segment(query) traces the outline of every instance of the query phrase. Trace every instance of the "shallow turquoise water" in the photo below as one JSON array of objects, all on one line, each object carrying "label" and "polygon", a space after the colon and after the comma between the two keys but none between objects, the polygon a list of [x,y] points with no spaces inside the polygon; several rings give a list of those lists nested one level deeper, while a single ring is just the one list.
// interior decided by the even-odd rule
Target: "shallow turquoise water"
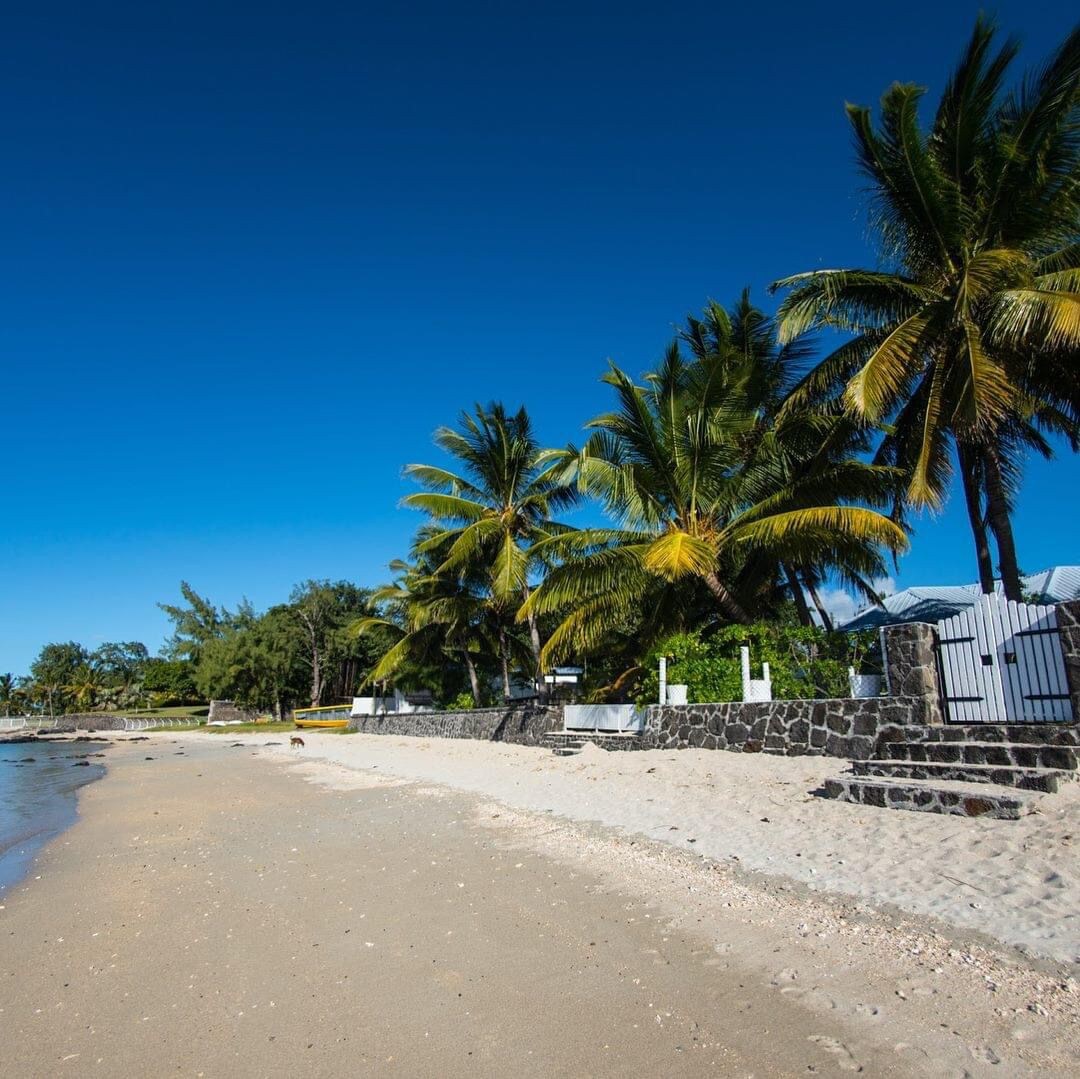
[{"label": "shallow turquoise water", "polygon": [[[102,776],[105,770],[101,757],[87,757],[102,750],[102,743],[43,743],[0,744],[0,896],[26,873],[33,858],[42,847],[77,819],[77,788]],[[85,759],[89,761],[89,767],[77,766],[76,762]]]}]

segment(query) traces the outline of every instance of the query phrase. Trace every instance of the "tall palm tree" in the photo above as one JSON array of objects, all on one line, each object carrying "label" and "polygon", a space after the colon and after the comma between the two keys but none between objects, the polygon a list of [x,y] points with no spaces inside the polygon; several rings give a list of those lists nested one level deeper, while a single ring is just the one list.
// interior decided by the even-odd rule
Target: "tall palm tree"
[{"label": "tall palm tree", "polygon": [[922,87],[895,83],[884,95],[877,129],[867,108],[848,106],[859,163],[870,183],[873,221],[880,238],[884,269],[818,270],[785,278],[772,286],[789,290],[778,313],[782,336],[789,340],[816,326],[837,329],[852,336],[808,375],[790,399],[789,408],[835,394],[862,421],[891,425],[877,460],[897,464],[908,472],[906,498],[915,506],[940,507],[946,495],[956,453],[984,588],[993,589],[986,530],[995,537],[1006,595],[1020,599],[1020,576],[1010,518],[1010,482],[1016,482],[1024,445],[1057,431],[1075,440],[1080,412],[1080,379],[1076,361],[1080,340],[1080,28],[1072,32],[1042,70],[1007,95],[1003,82],[1018,49],[1014,40],[993,52],[994,27],[980,18],[927,132],[918,123]]},{"label": "tall palm tree", "polygon": [[417,550],[431,538],[433,529],[422,529],[414,546],[414,562],[394,561],[390,568],[398,575],[393,583],[373,592],[371,602],[382,605],[382,612],[355,621],[352,631],[359,636],[381,632],[388,643],[383,655],[368,677],[367,683],[383,682],[408,669],[443,667],[450,660],[465,666],[475,706],[481,706],[483,695],[480,665],[485,659],[495,658],[501,669],[505,697],[510,696],[512,668],[521,664],[528,650],[514,626],[515,607],[508,609],[491,598],[483,575],[454,574],[440,569],[443,551]]},{"label": "tall palm tree", "polygon": [[[427,513],[434,526],[417,547],[419,553],[441,552],[443,560],[438,571],[451,576],[484,577],[495,607],[514,612],[528,599],[533,582],[542,567],[539,555],[542,543],[569,530],[554,520],[554,514],[575,502],[577,492],[555,480],[547,464],[551,455],[538,445],[525,407],[510,415],[499,402],[461,414],[457,428],[442,427],[435,432],[435,444],[460,463],[460,472],[430,465],[412,464],[404,472],[428,489],[405,497],[404,504]],[[530,612],[527,617],[535,676],[542,696],[545,692],[541,666],[541,637],[537,618]]]},{"label": "tall palm tree", "polygon": [[0,704],[4,709],[4,716],[10,716],[11,712],[11,708],[15,698],[16,688],[16,684],[14,676],[10,673],[0,674]]},{"label": "tall palm tree", "polygon": [[686,602],[687,588],[705,587],[723,620],[748,623],[763,592],[772,588],[784,564],[834,567],[843,575],[874,575],[883,571],[882,549],[897,551],[907,546],[903,531],[883,514],[858,503],[881,504],[888,499],[893,472],[834,450],[846,444],[853,425],[840,414],[790,414],[782,424],[770,424],[757,362],[734,349],[704,349],[687,362],[675,343],[643,387],[613,365],[604,379],[617,392],[618,408],[589,422],[593,432],[582,449],[568,448],[554,469],[563,479],[600,500],[618,527],[587,529],[553,537],[538,546],[562,559],[526,603],[522,614],[566,612],[544,651],[546,656],[594,647],[612,621],[636,611],[657,626]]}]

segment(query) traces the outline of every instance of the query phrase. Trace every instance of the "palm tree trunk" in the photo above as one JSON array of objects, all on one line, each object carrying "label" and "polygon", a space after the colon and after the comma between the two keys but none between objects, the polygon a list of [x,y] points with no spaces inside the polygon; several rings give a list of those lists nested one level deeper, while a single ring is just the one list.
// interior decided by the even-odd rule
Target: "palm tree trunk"
[{"label": "palm tree trunk", "polygon": [[806,581],[806,585],[822,623],[822,627],[828,632],[833,632],[835,628],[833,620],[831,616],[823,604],[811,577],[804,572],[804,576]]},{"label": "palm tree trunk", "polygon": [[[535,678],[538,695],[542,701],[546,701],[548,694],[548,688],[543,679],[543,674],[540,657],[542,648],[538,624],[535,614],[530,612],[527,619],[529,628],[531,647],[535,663]],[[524,591],[524,601],[527,602],[530,590],[526,587]]]},{"label": "palm tree trunk", "polygon": [[791,566],[785,563],[783,568],[801,625],[809,627],[813,624],[806,598],[797,576]]},{"label": "palm tree trunk", "polygon": [[748,624],[752,621],[749,616],[721,581],[715,572],[711,572],[704,577],[705,582],[709,589],[717,600],[722,611],[733,621],[743,624]]},{"label": "palm tree trunk", "polygon": [[984,460],[985,468],[988,522],[996,542],[1004,591],[1007,599],[1022,602],[1022,587],[1006,492],[996,452],[991,449],[985,452]]},{"label": "palm tree trunk", "polygon": [[481,695],[479,679],[475,664],[470,655],[467,649],[463,649],[464,660],[466,665],[470,683],[471,691],[475,707],[479,708],[481,703]]},{"label": "palm tree trunk", "polygon": [[511,682],[509,664],[509,648],[507,639],[505,629],[500,628],[499,634],[500,652],[504,693],[504,702],[509,703],[511,699]]},{"label": "palm tree trunk", "polygon": [[988,537],[980,503],[981,490],[977,473],[975,456],[971,450],[962,444],[958,444],[957,449],[959,465],[963,485],[968,518],[975,544],[980,586],[982,593],[989,594],[994,592],[994,573]]}]

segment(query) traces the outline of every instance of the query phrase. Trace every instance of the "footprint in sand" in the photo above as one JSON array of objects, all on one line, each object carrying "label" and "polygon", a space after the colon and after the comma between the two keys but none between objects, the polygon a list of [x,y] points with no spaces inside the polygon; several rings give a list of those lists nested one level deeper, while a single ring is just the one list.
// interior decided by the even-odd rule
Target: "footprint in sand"
[{"label": "footprint in sand", "polygon": [[803,987],[795,984],[799,977],[799,971],[795,968],[786,968],[774,974],[770,984],[779,990],[782,995],[793,998],[797,998],[812,1004],[822,1010],[836,1010],[837,1002],[818,986],[809,986]]},{"label": "footprint in sand", "polygon": [[929,997],[937,994],[938,990],[927,982],[909,979],[896,983],[895,995],[901,999],[907,999],[911,997]]},{"label": "footprint in sand", "polygon": [[863,1067],[845,1044],[832,1037],[824,1035],[812,1035],[807,1039],[816,1044],[824,1051],[835,1057],[837,1065],[844,1071],[861,1072]]},{"label": "footprint in sand", "polygon": [[973,1058],[979,1061],[994,1065],[1001,1064],[1001,1058],[991,1046],[970,1046],[969,1050]]},{"label": "footprint in sand", "polygon": [[862,1019],[876,1020],[881,1018],[881,1009],[877,1006],[871,1005],[864,1003],[860,1003],[855,1006],[854,1013]]}]

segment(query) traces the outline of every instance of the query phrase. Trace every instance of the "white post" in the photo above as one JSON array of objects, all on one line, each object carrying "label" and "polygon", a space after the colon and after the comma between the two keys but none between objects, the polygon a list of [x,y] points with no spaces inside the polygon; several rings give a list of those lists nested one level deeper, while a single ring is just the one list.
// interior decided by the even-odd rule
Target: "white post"
[{"label": "white post", "polygon": [[748,646],[740,646],[743,699],[745,701],[749,699],[750,674],[750,659]]},{"label": "white post", "polygon": [[770,697],[771,695],[771,681],[769,664],[765,662],[762,664],[763,680],[770,688]]},{"label": "white post", "polygon": [[667,658],[662,656],[659,660],[659,704],[663,705],[667,703]]}]

